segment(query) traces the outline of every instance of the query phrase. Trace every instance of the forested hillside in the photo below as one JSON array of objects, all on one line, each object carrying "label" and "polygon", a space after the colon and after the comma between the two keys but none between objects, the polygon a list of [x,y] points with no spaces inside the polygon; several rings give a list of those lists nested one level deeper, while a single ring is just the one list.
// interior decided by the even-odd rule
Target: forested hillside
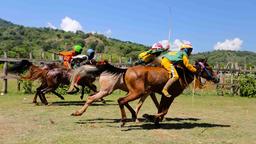
[{"label": "forested hillside", "polygon": [[[138,54],[143,51],[147,49],[147,47],[141,44],[131,42],[127,41],[122,41],[115,39],[111,38],[107,38],[106,36],[98,34],[85,33],[81,31],[75,33],[62,31],[64,30],[45,28],[40,28],[26,27],[14,24],[10,22],[0,19],[0,55],[3,55],[3,51],[8,51],[8,57],[20,57],[24,58],[29,57],[28,52],[33,52],[34,57],[39,57],[42,51],[46,53],[52,51],[56,51],[69,50],[73,45],[77,43],[81,43],[85,44],[84,53],[88,47],[93,48],[99,53],[104,53],[105,56],[112,56],[113,60],[117,60],[121,56],[127,59],[131,57],[131,58],[136,59]],[[200,58],[208,58],[208,62],[214,65],[218,63],[224,67],[228,62],[236,62],[240,65],[255,66],[256,64],[256,53],[244,51],[213,51],[211,52],[206,52],[194,54],[191,59],[193,60]]]},{"label": "forested hillside", "polygon": [[256,53],[247,51],[230,51],[216,50],[218,51],[205,52],[194,54],[192,57],[193,60],[200,58],[207,58],[209,63],[209,64],[213,65],[220,64],[220,66],[225,66],[229,63],[237,63],[238,65],[243,66],[246,64],[247,67],[255,67],[256,65]]},{"label": "forested hillside", "polygon": [[85,33],[81,31],[75,32],[77,33],[67,32],[61,30],[46,28],[36,28],[26,27],[18,25],[13,24],[4,20],[0,19],[0,55],[2,55],[4,50],[8,52],[8,57],[20,57],[25,58],[29,56],[28,52],[33,52],[34,56],[40,55],[42,51],[46,52],[67,50],[71,49],[72,45],[79,43],[85,44],[84,53],[88,47],[95,49],[98,53],[102,53],[111,54],[114,59],[120,56],[136,58],[138,54],[146,49],[146,46],[139,44],[127,41],[121,41],[116,39],[108,38],[106,36],[98,34]]}]

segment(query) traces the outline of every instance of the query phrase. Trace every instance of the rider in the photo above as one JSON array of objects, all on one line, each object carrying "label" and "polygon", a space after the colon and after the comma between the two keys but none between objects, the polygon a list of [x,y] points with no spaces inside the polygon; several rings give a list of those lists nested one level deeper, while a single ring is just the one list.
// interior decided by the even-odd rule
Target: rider
[{"label": "rider", "polygon": [[90,47],[87,51],[88,60],[90,60],[94,59],[95,51],[91,48]]},{"label": "rider", "polygon": [[135,64],[135,65],[142,64],[146,64],[152,62],[153,60],[164,52],[167,52],[169,50],[170,46],[170,42],[167,40],[163,40],[161,41],[156,43],[148,50],[139,54],[138,59],[139,59]]},{"label": "rider", "polygon": [[161,62],[161,64],[164,68],[168,70],[169,76],[170,78],[165,85],[162,91],[163,94],[167,97],[171,97],[171,96],[168,92],[169,87],[176,81],[179,79],[179,76],[175,68],[174,64],[184,64],[185,67],[189,70],[194,73],[197,71],[196,68],[195,68],[189,63],[189,59],[188,59],[191,54],[192,50],[193,50],[192,45],[189,41],[184,41],[181,45],[180,47],[180,51],[176,52],[169,52],[165,54]]},{"label": "rider", "polygon": [[71,64],[70,64],[72,57],[77,55],[81,54],[83,49],[81,45],[79,44],[73,46],[73,50],[69,51],[65,51],[59,52],[59,55],[63,56],[64,63],[63,61],[63,63],[66,68],[71,68]]}]

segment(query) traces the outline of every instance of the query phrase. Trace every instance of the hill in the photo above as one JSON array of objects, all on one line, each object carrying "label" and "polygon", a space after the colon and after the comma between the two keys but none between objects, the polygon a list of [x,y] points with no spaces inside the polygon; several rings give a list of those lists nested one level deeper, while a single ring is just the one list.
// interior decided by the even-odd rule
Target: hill
[{"label": "hill", "polygon": [[[114,61],[118,62],[118,57],[123,56],[126,62],[130,56],[132,59],[136,59],[139,53],[149,48],[141,44],[136,43],[128,41],[123,41],[113,38],[109,38],[105,36],[100,34],[96,34],[86,33],[79,31],[75,33],[70,32],[66,32],[58,29],[42,28],[25,27],[20,25],[17,25],[7,21],[0,19],[0,55],[2,55],[4,51],[8,51],[8,57],[21,57],[25,58],[29,56],[28,52],[33,52],[35,57],[39,57],[42,51],[46,52],[46,58],[51,56],[50,55],[49,51],[56,51],[69,50],[73,45],[77,43],[81,43],[85,45],[84,53],[87,48],[94,48],[99,53],[104,53],[105,57],[103,58],[107,58],[111,55]],[[191,59],[194,60],[200,58],[208,58],[208,62],[211,64],[219,64],[224,67],[228,62],[236,62],[240,65],[255,66],[256,64],[256,53],[244,51],[213,51],[211,52],[205,52],[194,54]]]},{"label": "hill", "polygon": [[201,58],[207,58],[209,63],[209,64],[214,65],[218,64],[223,67],[224,66],[228,65],[230,63],[236,63],[240,66],[244,67],[245,64],[248,67],[255,67],[256,65],[256,53],[247,51],[230,51],[218,50],[216,51],[208,52],[204,52],[195,54],[192,56],[192,60],[195,60]]},{"label": "hill", "polygon": [[81,31],[77,31],[76,33],[66,32],[62,30],[46,28],[40,28],[26,27],[18,25],[13,24],[0,18],[0,55],[2,55],[4,50],[8,52],[8,57],[21,57],[25,58],[29,57],[28,52],[33,52],[35,57],[39,57],[42,51],[46,52],[53,51],[60,51],[67,50],[71,49],[72,45],[80,43],[85,45],[84,53],[88,47],[95,49],[99,53],[106,53],[112,56],[113,60],[118,60],[119,55],[126,58],[131,57],[135,59],[139,53],[147,49],[147,47],[143,45],[127,41],[122,41],[104,36],[105,35],[97,34],[85,33]]}]

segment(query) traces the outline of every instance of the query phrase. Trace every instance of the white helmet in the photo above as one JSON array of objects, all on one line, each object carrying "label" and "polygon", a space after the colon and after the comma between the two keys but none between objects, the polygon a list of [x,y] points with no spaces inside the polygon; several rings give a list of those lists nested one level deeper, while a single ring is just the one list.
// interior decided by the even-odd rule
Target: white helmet
[{"label": "white helmet", "polygon": [[169,49],[170,47],[170,42],[167,40],[163,40],[158,42],[154,44],[153,43],[152,49]]}]

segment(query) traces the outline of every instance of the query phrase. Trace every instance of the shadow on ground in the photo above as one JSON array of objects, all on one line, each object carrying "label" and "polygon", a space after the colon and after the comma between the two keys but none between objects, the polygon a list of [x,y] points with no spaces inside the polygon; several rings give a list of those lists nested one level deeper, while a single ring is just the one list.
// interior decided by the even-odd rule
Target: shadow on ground
[{"label": "shadow on ground", "polygon": [[[98,123],[119,123],[120,121],[120,119],[113,119],[101,118],[97,118],[95,119],[90,119],[80,120],[77,122],[75,123],[80,124]],[[184,121],[197,121],[201,119],[195,118],[165,118],[164,121],[177,121],[175,122]],[[142,122],[150,122],[147,119],[143,118],[139,118],[139,121]],[[135,122],[131,119],[127,118],[126,121],[127,122]]]},{"label": "shadow on ground", "polygon": [[127,126],[127,128],[129,128],[124,131],[137,130],[143,130],[148,129],[146,130],[155,129],[172,129],[176,130],[185,129],[202,128],[207,128],[224,127],[230,127],[230,125],[217,124],[211,123],[207,123],[185,122],[180,122],[178,123],[160,123],[160,127],[155,126],[153,123],[148,123],[140,125],[135,125]]},{"label": "shadow on ground", "polygon": [[[131,120],[133,119],[127,119],[126,122],[131,122],[135,123],[133,125],[125,126],[123,130],[122,128],[122,131],[139,130],[143,130],[148,129],[146,130],[155,129],[172,129],[177,130],[184,129],[203,128],[225,127],[230,127],[230,125],[219,124],[209,123],[203,123],[197,122],[201,120],[198,118],[165,118],[164,122],[162,122],[160,123],[160,127],[157,127],[152,123],[143,118],[138,120],[140,120],[140,123],[136,123]],[[112,119],[99,118],[95,119],[90,119],[80,120],[77,122],[74,123],[81,124],[86,124],[105,123],[116,123],[117,125],[118,126],[108,125],[106,126],[111,127],[116,127],[120,126],[118,124],[120,121],[120,119]]]},{"label": "shadow on ground", "polygon": [[[49,106],[82,106],[84,105],[86,101],[60,101],[56,102],[52,102]],[[96,102],[91,105],[94,106],[100,106],[105,105],[103,106],[117,105],[115,102],[114,104],[112,100],[105,100],[105,103],[98,101],[100,102]]]}]

